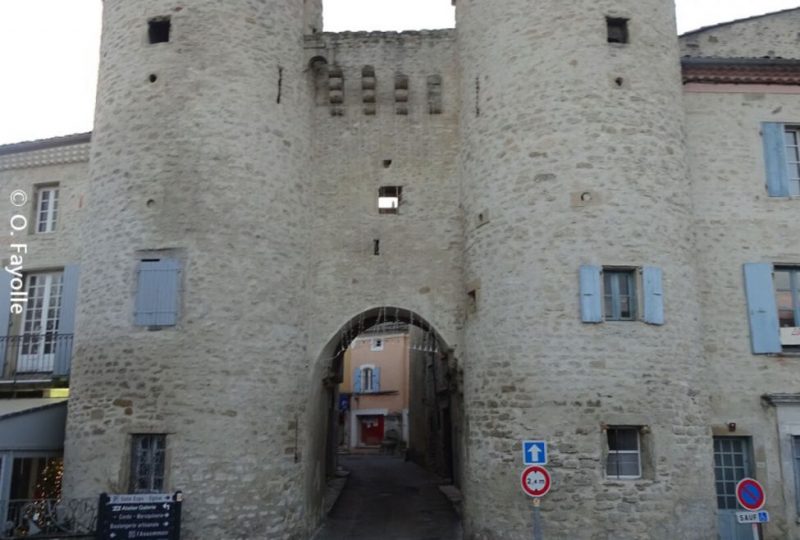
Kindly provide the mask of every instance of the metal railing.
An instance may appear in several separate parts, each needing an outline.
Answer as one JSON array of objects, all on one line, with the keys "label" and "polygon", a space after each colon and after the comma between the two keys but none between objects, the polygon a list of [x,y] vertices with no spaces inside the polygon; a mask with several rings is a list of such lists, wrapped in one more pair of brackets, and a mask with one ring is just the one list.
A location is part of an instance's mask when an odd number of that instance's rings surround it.
[{"label": "metal railing", "polygon": [[66,378],[69,374],[72,355],[73,334],[45,333],[14,335],[10,336],[0,336],[0,382],[18,381],[23,382],[49,381],[55,378]]},{"label": "metal railing", "polygon": [[0,515],[5,517],[0,523],[0,540],[8,540],[26,538],[52,539],[81,538],[93,538],[96,526],[98,500],[94,499],[71,499],[67,500],[47,499],[36,499],[34,500],[0,500]]}]

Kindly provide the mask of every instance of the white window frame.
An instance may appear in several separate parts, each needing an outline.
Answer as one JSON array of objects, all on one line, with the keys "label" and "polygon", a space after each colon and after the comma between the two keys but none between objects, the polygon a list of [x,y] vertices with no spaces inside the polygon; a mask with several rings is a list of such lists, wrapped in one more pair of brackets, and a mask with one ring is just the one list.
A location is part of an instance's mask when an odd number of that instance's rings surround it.
[{"label": "white window frame", "polygon": [[795,509],[798,516],[800,516],[800,435],[791,435],[791,444],[794,482],[795,490]]},{"label": "white window frame", "polygon": [[[781,293],[789,293],[791,304],[790,308],[793,313],[795,327],[800,326],[800,267],[792,266],[784,266],[776,265],[773,269],[773,281],[775,289],[776,301],[776,306],[778,310],[779,321],[780,321],[781,301],[780,297]],[[786,273],[789,280],[789,289],[778,289],[778,284],[775,275],[780,272]]]},{"label": "white window frame", "polygon": [[[372,364],[367,364],[359,367],[360,372],[361,384],[361,393],[370,393],[375,392],[375,372],[376,366]],[[369,381],[369,385],[367,385],[367,381]],[[369,378],[367,375],[369,372]]]},{"label": "white window frame", "polygon": [[[26,274],[25,279],[25,289],[28,294],[28,301],[22,315],[20,330],[20,340],[16,372],[53,372],[56,347],[61,315],[61,305],[63,298],[63,272],[39,272]],[[31,282],[33,278],[37,278],[37,289],[41,294],[31,294]],[[50,311],[55,309],[55,317],[50,317]],[[35,310],[39,314],[32,320],[32,314]],[[52,322],[52,328],[48,328],[48,322]],[[45,352],[48,347],[51,352]],[[35,352],[30,351],[35,347]]]},{"label": "white window frame", "polygon": [[[601,280],[603,299],[603,320],[613,322],[621,322],[637,321],[639,317],[639,281],[638,279],[639,269],[635,268],[617,267],[603,267]],[[615,296],[613,282],[611,291],[606,291],[606,276],[614,274],[617,278],[616,281],[624,277],[628,283],[628,301],[630,317],[622,317],[621,302],[621,294],[618,289]],[[610,306],[612,314],[609,318],[607,311]]]},{"label": "white window frame", "polygon": [[[783,142],[785,150],[786,159],[788,188],[790,197],[796,197],[800,196],[800,126],[796,125],[784,125],[784,138]],[[791,135],[792,143],[791,145],[787,135]]]},{"label": "white window frame", "polygon": [[[605,475],[608,480],[636,480],[642,478],[642,455],[641,428],[634,426],[608,426],[606,436],[606,443],[608,444],[608,433],[612,431],[619,431],[623,430],[636,432],[636,450],[613,450],[608,446],[608,452],[604,470]],[[622,454],[637,454],[638,475],[608,475],[608,461],[612,455],[619,455]]]},{"label": "white window frame", "polygon": [[[59,185],[40,186],[36,192],[36,223],[35,232],[38,234],[43,234],[55,232],[56,228],[58,213],[59,189]],[[48,194],[46,204],[43,194]]]},{"label": "white window frame", "polygon": [[371,346],[370,350],[373,351],[384,351],[385,339],[381,338],[374,338],[372,339],[371,340]]},{"label": "white window frame", "polygon": [[[167,488],[167,435],[162,433],[138,433],[131,435],[130,475],[129,482],[131,493],[150,493],[165,492]],[[148,474],[146,480],[149,484],[149,488],[136,488],[139,479],[137,471],[138,460],[137,443],[145,439],[149,439],[152,447],[148,450],[149,454],[149,459],[154,460],[157,451],[162,453],[160,471],[155,471],[155,463],[151,463],[151,469]],[[159,476],[161,481],[161,488],[156,490],[154,484]],[[163,446],[159,449],[157,445],[158,440],[163,441]]]}]

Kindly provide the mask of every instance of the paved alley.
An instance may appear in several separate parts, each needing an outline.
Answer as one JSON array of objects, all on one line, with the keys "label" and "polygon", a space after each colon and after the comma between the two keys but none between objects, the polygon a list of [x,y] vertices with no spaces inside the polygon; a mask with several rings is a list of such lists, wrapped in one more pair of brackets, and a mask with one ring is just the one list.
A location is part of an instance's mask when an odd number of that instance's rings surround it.
[{"label": "paved alley", "polygon": [[457,540],[461,538],[460,523],[450,503],[439,490],[435,479],[419,466],[396,457],[371,455],[367,456],[342,456],[339,464],[351,472],[346,487],[314,540]]}]

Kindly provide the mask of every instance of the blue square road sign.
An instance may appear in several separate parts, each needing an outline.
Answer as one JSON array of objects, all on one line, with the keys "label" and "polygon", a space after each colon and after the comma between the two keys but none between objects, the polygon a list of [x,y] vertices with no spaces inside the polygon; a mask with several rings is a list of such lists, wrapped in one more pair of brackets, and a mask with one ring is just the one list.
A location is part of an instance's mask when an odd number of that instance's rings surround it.
[{"label": "blue square road sign", "polygon": [[547,443],[544,441],[523,441],[523,461],[525,465],[544,465],[548,463],[547,450]]}]

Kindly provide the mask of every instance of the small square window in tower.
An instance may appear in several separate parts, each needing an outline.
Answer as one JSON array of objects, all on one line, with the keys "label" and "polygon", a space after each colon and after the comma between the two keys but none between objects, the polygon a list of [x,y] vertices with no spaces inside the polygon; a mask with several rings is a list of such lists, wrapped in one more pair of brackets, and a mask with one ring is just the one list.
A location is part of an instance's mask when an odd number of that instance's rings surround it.
[{"label": "small square window in tower", "polygon": [[608,43],[612,43],[625,44],[629,43],[628,19],[620,18],[606,17],[607,27],[607,39]]},{"label": "small square window in tower", "polygon": [[171,22],[170,17],[166,16],[167,17],[156,17],[148,20],[148,36],[150,44],[163,43],[169,42],[170,38]]},{"label": "small square window in tower", "polygon": [[379,214],[397,214],[400,205],[402,188],[401,186],[383,186],[379,188],[378,203]]},{"label": "small square window in tower", "polygon": [[608,454],[606,464],[606,477],[618,479],[637,479],[642,477],[641,454],[639,427],[609,427],[607,431]]}]

